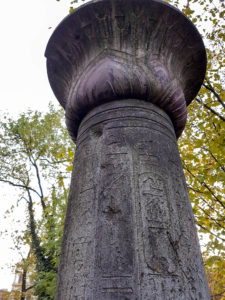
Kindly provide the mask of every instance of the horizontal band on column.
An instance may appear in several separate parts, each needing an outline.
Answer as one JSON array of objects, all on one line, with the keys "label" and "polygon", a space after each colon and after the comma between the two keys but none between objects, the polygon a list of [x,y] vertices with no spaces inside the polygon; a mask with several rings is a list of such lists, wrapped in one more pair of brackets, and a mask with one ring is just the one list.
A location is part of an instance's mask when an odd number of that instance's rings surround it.
[{"label": "horizontal band on column", "polygon": [[114,101],[103,104],[97,107],[90,111],[87,115],[82,121],[79,128],[78,135],[78,141],[84,133],[91,128],[95,131],[95,127],[100,124],[107,123],[114,123],[116,127],[129,127],[129,122],[135,123],[137,128],[138,127],[146,123],[146,128],[149,126],[156,127],[160,131],[172,138],[174,138],[175,134],[171,120],[165,112],[156,106],[150,103],[144,101],[133,99],[129,99],[121,101]]}]

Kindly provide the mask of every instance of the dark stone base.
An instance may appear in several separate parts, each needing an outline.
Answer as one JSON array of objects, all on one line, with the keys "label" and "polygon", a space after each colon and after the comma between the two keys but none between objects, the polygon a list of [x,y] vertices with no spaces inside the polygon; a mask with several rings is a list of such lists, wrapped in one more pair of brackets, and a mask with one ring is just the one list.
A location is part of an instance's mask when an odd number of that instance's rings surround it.
[{"label": "dark stone base", "polygon": [[210,299],[193,216],[177,147],[173,126],[169,118],[163,111],[152,104],[137,100],[123,100],[108,103],[95,108],[85,117],[80,126],[79,131],[66,220],[56,295],[55,300],[102,300],[121,299],[180,300],[199,299],[206,300]]}]

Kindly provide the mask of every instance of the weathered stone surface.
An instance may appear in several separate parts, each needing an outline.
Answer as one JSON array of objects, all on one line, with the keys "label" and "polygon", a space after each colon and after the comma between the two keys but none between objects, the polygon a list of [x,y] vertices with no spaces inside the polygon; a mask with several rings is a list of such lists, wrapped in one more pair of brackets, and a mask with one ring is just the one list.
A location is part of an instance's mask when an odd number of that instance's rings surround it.
[{"label": "weathered stone surface", "polygon": [[175,133],[170,119],[167,114],[153,104],[137,100],[111,101],[92,110],[82,121],[79,130],[64,234],[56,297],[57,300],[81,299],[104,300],[116,299],[177,300],[201,299],[206,300],[210,299],[190,203],[177,147]]},{"label": "weathered stone surface", "polygon": [[170,117],[173,123],[177,137],[181,134],[186,122],[186,107],[196,95],[204,79],[206,64],[206,58],[205,49],[201,37],[192,23],[178,10],[164,2],[156,0],[99,0],[88,3],[63,20],[51,37],[46,50],[48,73],[50,82],[56,96],[65,109],[68,129],[73,139],[76,140],[77,130],[82,119],[92,108],[109,101],[128,98],[141,99],[155,104],[163,109]]},{"label": "weathered stone surface", "polygon": [[204,78],[206,66],[206,55],[202,39],[194,26],[181,12],[162,1],[154,0],[96,0],[88,3],[63,20],[54,32],[48,44],[46,52],[49,81],[56,96],[66,111],[66,123],[71,136],[77,144],[63,240],[56,295],[55,300],[111,300],[115,299],[132,300],[206,300],[210,299],[190,203],[177,148],[176,139],[181,133],[186,123],[186,107],[196,95]]}]

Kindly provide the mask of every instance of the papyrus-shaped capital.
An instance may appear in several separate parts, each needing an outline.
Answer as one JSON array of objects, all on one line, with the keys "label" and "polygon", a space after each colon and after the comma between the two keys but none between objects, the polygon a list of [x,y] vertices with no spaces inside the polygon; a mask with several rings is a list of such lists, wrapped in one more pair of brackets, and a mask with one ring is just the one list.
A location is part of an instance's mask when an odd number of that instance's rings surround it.
[{"label": "papyrus-shaped capital", "polygon": [[93,108],[103,103],[120,99],[139,99],[153,103],[163,109],[171,117],[177,137],[179,137],[185,125],[186,119],[186,107],[197,94],[205,76],[206,64],[206,52],[200,35],[194,25],[178,10],[164,2],[155,0],[100,0],[88,3],[75,10],[72,14],[65,18],[55,30],[48,44],[46,51],[48,74],[52,88],[57,98],[65,109],[68,129],[74,140],[76,139],[78,127],[83,117]]}]

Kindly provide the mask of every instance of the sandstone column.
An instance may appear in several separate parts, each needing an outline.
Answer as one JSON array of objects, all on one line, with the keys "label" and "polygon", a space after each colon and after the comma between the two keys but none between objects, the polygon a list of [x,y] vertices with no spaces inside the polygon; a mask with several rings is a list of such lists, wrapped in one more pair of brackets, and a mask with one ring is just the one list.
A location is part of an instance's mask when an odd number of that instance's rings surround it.
[{"label": "sandstone column", "polygon": [[57,98],[65,109],[67,126],[72,138],[77,144],[64,232],[56,295],[56,300],[146,299],[155,300],[184,299],[210,299],[193,216],[177,147],[176,140],[181,134],[186,122],[186,107],[196,95],[203,81],[206,67],[206,56],[202,39],[193,24],[178,10],[163,2],[156,0],[97,0],[84,5],[62,21],[53,34],[46,49],[47,65],[50,84]]}]

